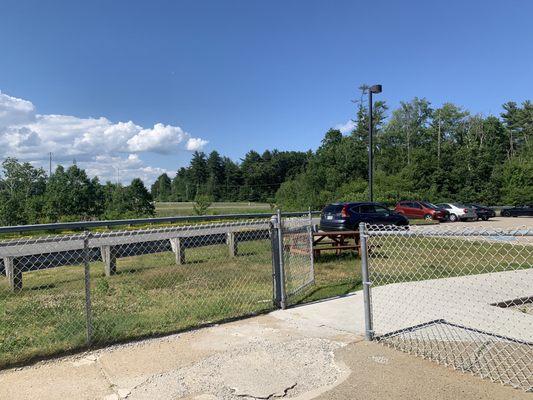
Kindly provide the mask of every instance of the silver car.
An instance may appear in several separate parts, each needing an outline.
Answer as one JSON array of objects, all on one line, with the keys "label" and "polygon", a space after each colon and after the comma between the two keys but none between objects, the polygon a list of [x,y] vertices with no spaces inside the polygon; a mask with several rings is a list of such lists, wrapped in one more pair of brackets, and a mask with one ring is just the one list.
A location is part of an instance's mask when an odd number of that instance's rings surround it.
[{"label": "silver car", "polygon": [[468,220],[476,220],[477,216],[475,208],[466,206],[466,205],[458,203],[441,203],[436,206],[446,209],[449,213],[449,219],[451,222],[455,222],[459,220],[463,221]]}]

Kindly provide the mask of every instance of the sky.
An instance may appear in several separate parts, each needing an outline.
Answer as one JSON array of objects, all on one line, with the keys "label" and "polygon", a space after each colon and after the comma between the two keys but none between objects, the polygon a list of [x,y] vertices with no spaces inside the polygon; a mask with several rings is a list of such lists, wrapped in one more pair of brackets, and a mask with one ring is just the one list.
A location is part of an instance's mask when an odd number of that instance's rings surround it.
[{"label": "sky", "polygon": [[306,150],[317,148],[325,132],[333,126],[348,130],[360,84],[382,83],[384,92],[377,96],[392,108],[416,96],[426,98],[435,106],[451,101],[476,113],[499,115],[503,102],[533,99],[533,2],[527,1],[353,1],[274,0],[152,1],[51,1],[1,0],[0,5],[0,158],[11,156],[48,169],[49,152],[53,153],[53,164],[69,165],[74,161],[93,175],[126,183],[138,175],[149,183],[165,171],[172,176],[179,167],[187,165],[194,150],[216,151],[237,161],[252,149]]}]

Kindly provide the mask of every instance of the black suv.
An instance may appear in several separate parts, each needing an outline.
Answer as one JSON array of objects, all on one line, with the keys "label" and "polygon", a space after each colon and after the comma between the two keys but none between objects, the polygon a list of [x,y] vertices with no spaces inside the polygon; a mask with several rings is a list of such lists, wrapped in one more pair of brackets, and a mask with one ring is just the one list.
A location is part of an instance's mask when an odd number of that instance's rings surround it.
[{"label": "black suv", "polygon": [[367,202],[359,202],[355,203],[337,203],[328,205],[322,210],[320,224],[320,229],[324,231],[358,230],[361,222],[378,225],[388,225],[405,226],[409,225],[408,219],[400,214],[390,210],[382,204]]}]

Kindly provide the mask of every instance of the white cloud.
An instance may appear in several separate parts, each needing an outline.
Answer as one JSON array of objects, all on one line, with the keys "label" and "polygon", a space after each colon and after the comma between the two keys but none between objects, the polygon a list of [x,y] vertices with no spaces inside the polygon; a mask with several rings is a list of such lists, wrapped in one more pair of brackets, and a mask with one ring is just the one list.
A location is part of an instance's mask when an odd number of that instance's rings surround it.
[{"label": "white cloud", "polygon": [[35,117],[35,110],[33,105],[31,102],[5,95],[0,90],[0,129],[10,126],[24,124],[32,121]]},{"label": "white cloud", "polygon": [[80,164],[85,163],[89,174],[109,177],[114,175],[106,173],[115,162],[121,165],[134,177],[137,170],[139,176],[150,176],[164,172],[161,168],[145,166],[137,154],[147,152],[163,154],[169,154],[180,151],[190,151],[201,150],[208,142],[203,139],[193,137],[180,127],[158,123],[151,128],[145,128],[131,121],[114,123],[106,118],[79,118],[74,116],[50,114],[37,114],[35,107],[30,101],[10,96],[0,92],[0,157],[14,157],[37,164],[39,160],[44,161],[50,151],[64,160],[76,159]]},{"label": "white cloud", "polygon": [[356,123],[352,120],[348,120],[347,122],[343,124],[338,124],[333,128],[338,130],[343,134],[347,134],[352,132],[356,127]]},{"label": "white cloud", "polygon": [[197,151],[202,149],[208,142],[208,141],[198,138],[189,138],[186,145],[186,149],[190,151]]},{"label": "white cloud", "polygon": [[[203,141],[202,139],[190,138],[190,136],[179,127],[158,123],[151,129],[142,129],[127,141],[127,144],[130,151],[139,152],[148,151],[152,151],[164,153],[168,153],[179,145],[185,140],[199,140],[207,144],[207,141]],[[187,144],[186,149],[190,150]]]}]

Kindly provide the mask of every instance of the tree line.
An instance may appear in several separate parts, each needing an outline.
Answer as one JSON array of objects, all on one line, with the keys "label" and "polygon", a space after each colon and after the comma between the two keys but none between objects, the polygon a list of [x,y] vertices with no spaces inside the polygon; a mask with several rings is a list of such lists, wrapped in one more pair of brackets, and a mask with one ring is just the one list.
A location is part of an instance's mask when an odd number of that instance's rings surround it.
[{"label": "tree line", "polygon": [[239,164],[226,157],[221,157],[217,151],[213,151],[208,155],[202,152],[194,152],[189,166],[180,168],[172,179],[166,174],[160,175],[151,187],[152,196],[158,201],[195,201],[201,198],[207,198],[213,201],[236,201],[267,202],[274,203],[277,191],[283,182],[296,176],[305,170],[305,167],[312,156],[312,152],[307,152],[268,150],[261,154],[252,150],[247,153]]},{"label": "tree line", "polygon": [[[376,101],[373,119],[375,128],[374,195],[376,201],[392,204],[405,199],[416,199],[437,202],[453,201],[462,202],[474,202],[488,205],[533,203],[533,103],[525,101],[520,105],[514,102],[506,102],[499,117],[474,114],[450,102],[434,108],[427,99],[414,98],[410,101],[404,102],[387,117],[388,108],[386,102]],[[310,159],[303,172],[282,184],[276,195],[277,203],[287,209],[319,208],[332,201],[347,201],[366,200],[368,196],[367,174],[368,112],[363,101],[357,101],[357,116],[354,130],[347,135],[342,135],[340,131],[332,129],[327,132],[320,146]],[[367,87],[361,87],[362,95],[366,95]]]},{"label": "tree line", "polygon": [[[188,166],[180,168],[172,178],[167,174],[160,175],[148,190],[138,177],[126,186],[109,182],[102,184],[97,177],[89,178],[84,170],[75,165],[65,168],[59,165],[50,177],[41,169],[8,157],[2,164],[2,175],[0,179],[0,224],[10,225],[81,220],[145,217],[155,215],[154,201],[194,201],[204,213],[211,201],[247,201],[268,202],[287,210],[319,209],[329,202],[366,200],[368,196],[367,171],[368,111],[364,101],[368,88],[362,86],[360,100],[355,101],[354,129],[346,135],[332,128],[325,135],[317,150],[308,152],[268,150],[261,153],[251,150],[238,162],[222,156],[216,150],[209,153],[195,152]],[[505,103],[499,116],[474,114],[450,102],[434,108],[427,99],[413,98],[390,112],[385,101],[375,102],[373,118],[375,129],[374,190],[375,200],[389,204],[405,199],[419,199],[437,202],[452,201],[485,203],[489,205],[504,204],[524,204],[533,202],[533,105],[531,101]]]},{"label": "tree line", "polygon": [[[518,204],[533,202],[533,103],[525,101],[521,104],[510,102],[505,103],[499,116],[474,114],[452,103],[446,103],[439,107],[433,107],[427,99],[413,98],[390,112],[386,102],[377,101],[374,107],[373,120],[375,128],[374,191],[376,201],[391,204],[404,199],[421,199],[435,202],[454,201],[490,204]],[[199,196],[216,201],[256,201],[269,202],[288,210],[319,209],[329,202],[364,200],[368,198],[367,172],[368,168],[368,111],[365,100],[368,88],[362,85],[359,100],[355,101],[355,128],[344,136],[339,130],[331,129],[326,133],[319,148],[315,151],[301,152],[272,150],[261,154],[250,150],[238,164],[214,151],[207,155],[201,152],[195,152],[189,166],[181,168],[173,179],[166,174],[161,175],[151,187],[152,194],[157,201],[193,201]]]},{"label": "tree line", "polygon": [[0,181],[0,225],[17,225],[41,223],[102,219],[112,219],[154,216],[155,211],[151,195],[140,178],[133,179],[129,186],[125,186],[108,182],[102,185],[97,177],[90,179],[84,170],[75,165],[65,168],[59,165],[51,176],[47,176],[43,168],[37,168],[28,163],[21,163],[13,158],[7,158],[2,164],[2,177]]}]

